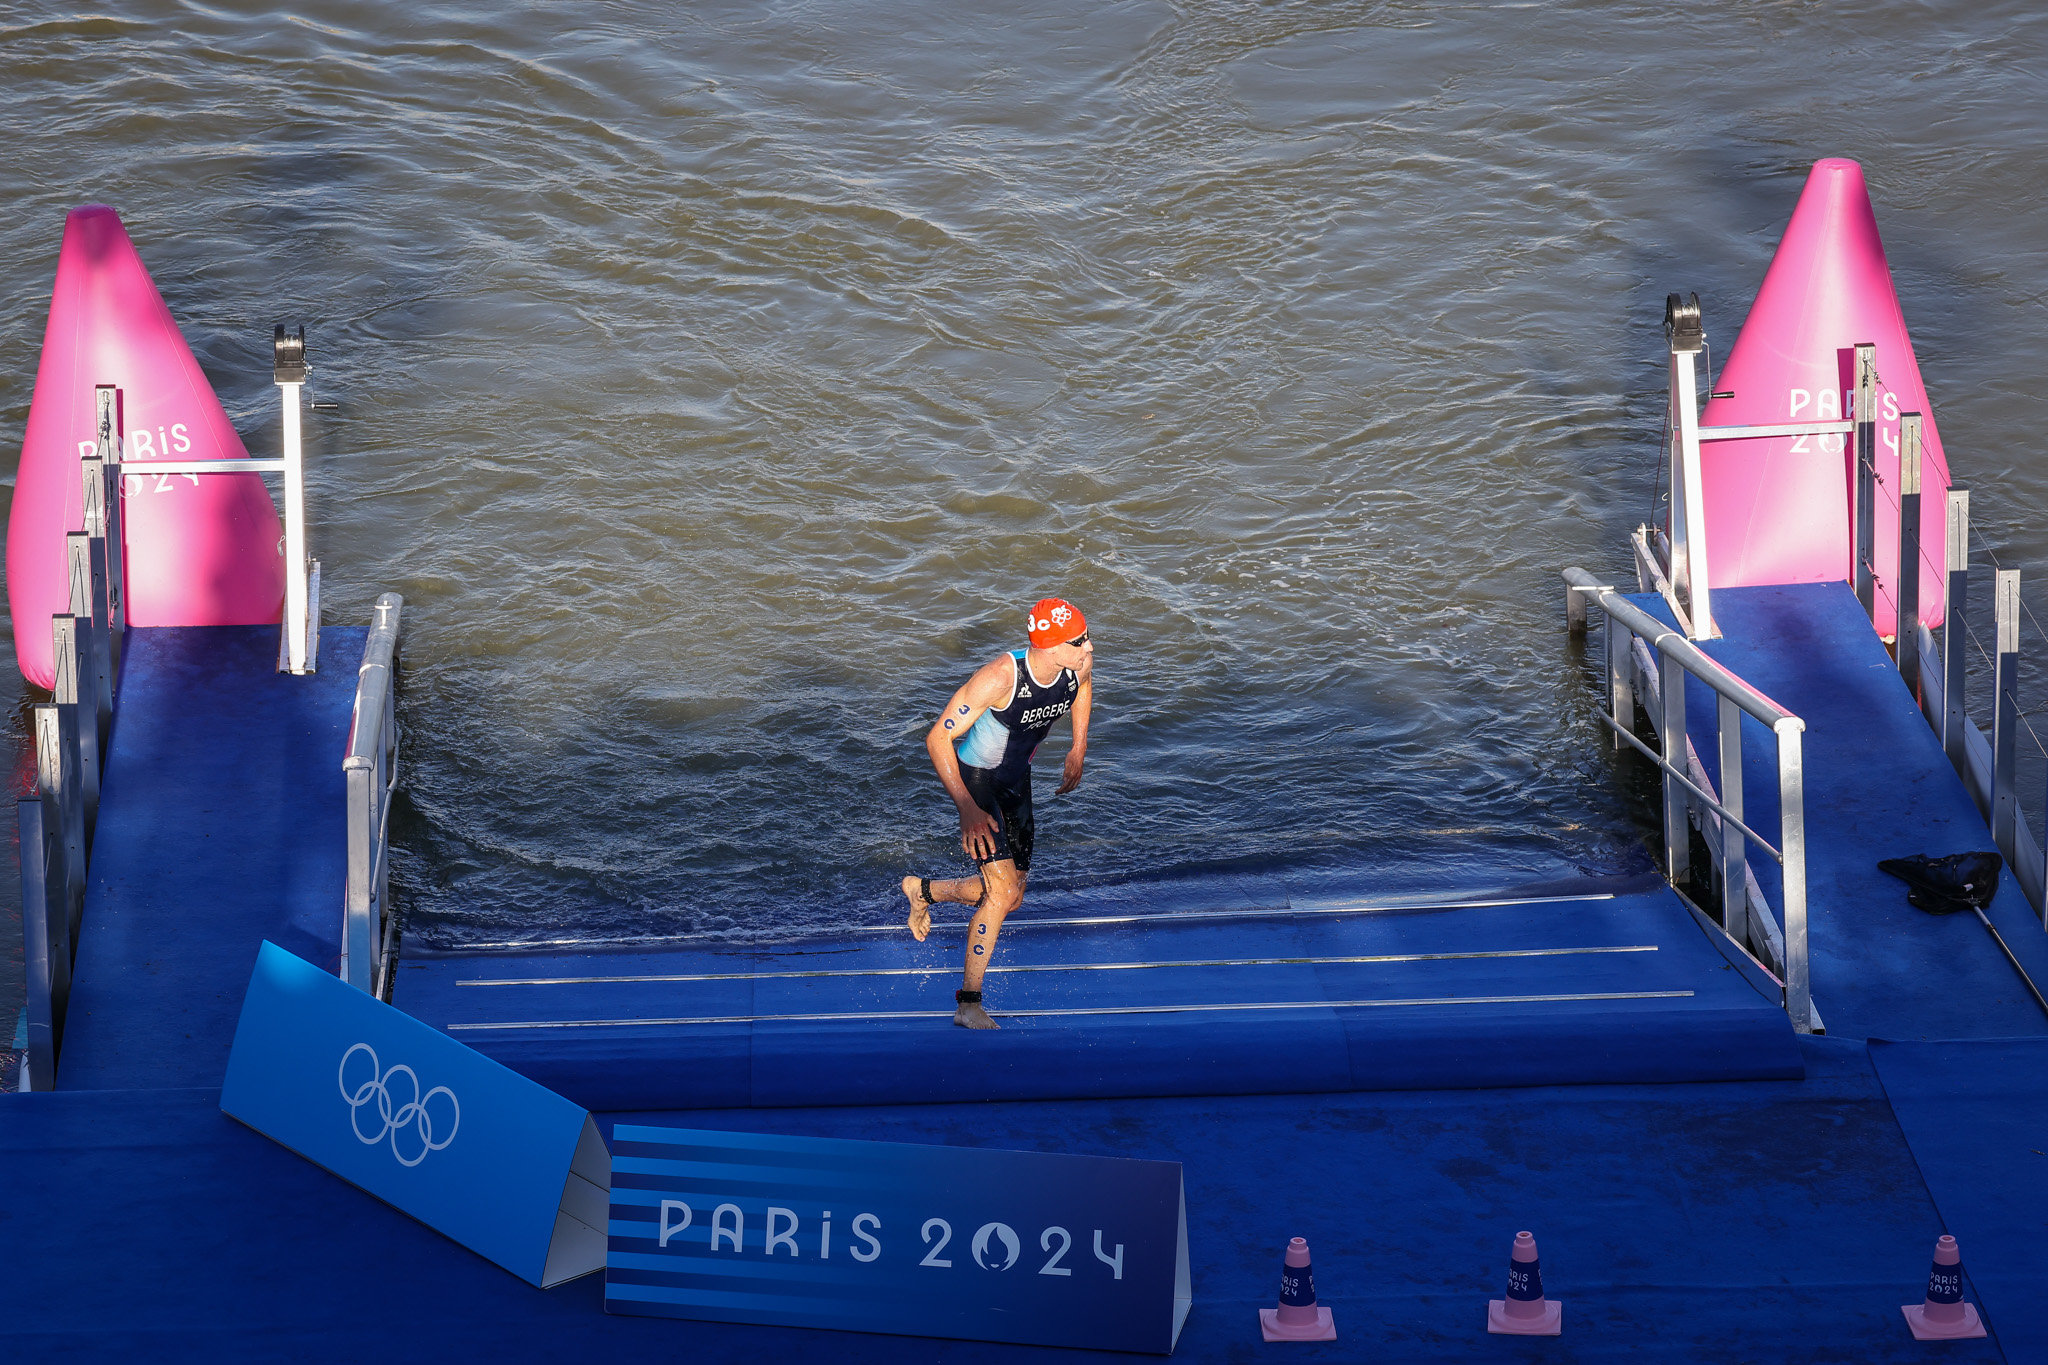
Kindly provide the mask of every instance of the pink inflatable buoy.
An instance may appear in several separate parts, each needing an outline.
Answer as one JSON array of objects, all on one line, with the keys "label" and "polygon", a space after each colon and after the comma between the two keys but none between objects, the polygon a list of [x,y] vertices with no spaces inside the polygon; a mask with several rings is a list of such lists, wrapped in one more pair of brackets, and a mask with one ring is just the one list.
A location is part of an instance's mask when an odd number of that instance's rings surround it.
[{"label": "pink inflatable buoy", "polygon": [[122,442],[127,620],[137,626],[250,625],[280,621],[284,591],[281,524],[260,474],[150,475],[143,470],[149,460],[248,458],[246,452],[113,209],[94,204],[68,214],[9,520],[6,577],[20,670],[29,681],[46,688],[54,681],[50,616],[70,610],[64,535],[82,528],[81,454],[94,450],[96,385],[119,386]]},{"label": "pink inflatable buoy", "polygon": [[[1875,625],[1884,636],[1896,634],[1900,415],[1923,413],[1920,617],[1931,628],[1943,622],[1945,499],[1951,477],[1885,256],[1861,167],[1852,160],[1833,158],[1816,162],[1746,321],[1712,385],[1733,395],[1709,401],[1701,425],[1754,425],[1847,420],[1853,417],[1855,345],[1874,343],[1878,388]],[[1839,434],[1710,442],[1701,449],[1710,582],[1716,587],[1852,580],[1854,443]]]}]

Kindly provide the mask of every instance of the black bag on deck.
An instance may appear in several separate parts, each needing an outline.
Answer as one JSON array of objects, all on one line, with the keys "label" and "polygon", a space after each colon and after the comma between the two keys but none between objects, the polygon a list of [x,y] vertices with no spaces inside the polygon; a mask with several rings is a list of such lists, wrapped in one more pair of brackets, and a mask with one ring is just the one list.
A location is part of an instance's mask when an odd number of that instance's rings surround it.
[{"label": "black bag on deck", "polygon": [[1922,855],[1880,861],[1877,868],[1907,883],[1909,904],[1933,914],[1944,915],[1972,909],[1987,909],[1996,893],[2003,860],[1997,852],[1969,852],[1934,858]]}]

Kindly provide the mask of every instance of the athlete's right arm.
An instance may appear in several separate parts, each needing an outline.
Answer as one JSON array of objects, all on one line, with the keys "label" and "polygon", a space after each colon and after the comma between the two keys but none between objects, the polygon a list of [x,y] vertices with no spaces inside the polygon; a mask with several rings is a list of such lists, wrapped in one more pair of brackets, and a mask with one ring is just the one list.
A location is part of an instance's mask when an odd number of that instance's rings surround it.
[{"label": "athlete's right arm", "polygon": [[986,710],[1006,704],[1015,683],[1011,656],[1003,655],[981,668],[951,696],[944,710],[927,734],[926,747],[937,775],[956,806],[961,824],[963,849],[974,859],[994,856],[995,818],[975,804],[962,779],[955,746]]}]

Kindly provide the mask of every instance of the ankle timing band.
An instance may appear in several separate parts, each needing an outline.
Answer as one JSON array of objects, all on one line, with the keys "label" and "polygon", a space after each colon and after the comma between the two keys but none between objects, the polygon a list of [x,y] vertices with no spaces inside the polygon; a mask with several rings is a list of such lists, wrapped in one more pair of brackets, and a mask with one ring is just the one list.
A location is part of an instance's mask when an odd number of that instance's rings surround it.
[{"label": "ankle timing band", "polygon": [[978,1004],[982,1002],[982,991],[970,991],[962,989],[955,992],[956,1002],[961,1005]]}]

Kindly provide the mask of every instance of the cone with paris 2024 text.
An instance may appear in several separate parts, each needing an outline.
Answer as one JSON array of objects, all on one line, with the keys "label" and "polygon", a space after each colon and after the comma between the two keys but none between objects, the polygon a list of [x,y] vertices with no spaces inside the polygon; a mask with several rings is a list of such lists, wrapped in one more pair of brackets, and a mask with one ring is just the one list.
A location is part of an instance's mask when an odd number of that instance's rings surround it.
[{"label": "cone with paris 2024 text", "polygon": [[1561,1303],[1544,1297],[1536,1242],[1531,1232],[1523,1231],[1517,1234],[1512,1247],[1506,1298],[1488,1302],[1488,1332],[1497,1334],[1556,1335],[1561,1334]]},{"label": "cone with paris 2024 text", "polygon": [[1296,1237],[1289,1242],[1284,1258],[1279,1304],[1277,1308],[1258,1310],[1264,1341],[1323,1341],[1336,1339],[1331,1309],[1317,1306],[1308,1246],[1304,1238]]},{"label": "cone with paris 2024 text", "polygon": [[1953,1236],[1944,1234],[1937,1241],[1926,1296],[1922,1304],[1902,1306],[1902,1311],[1916,1340],[1937,1340],[1985,1337],[1986,1332],[1976,1307],[1963,1300],[1961,1259],[1958,1244]]}]

